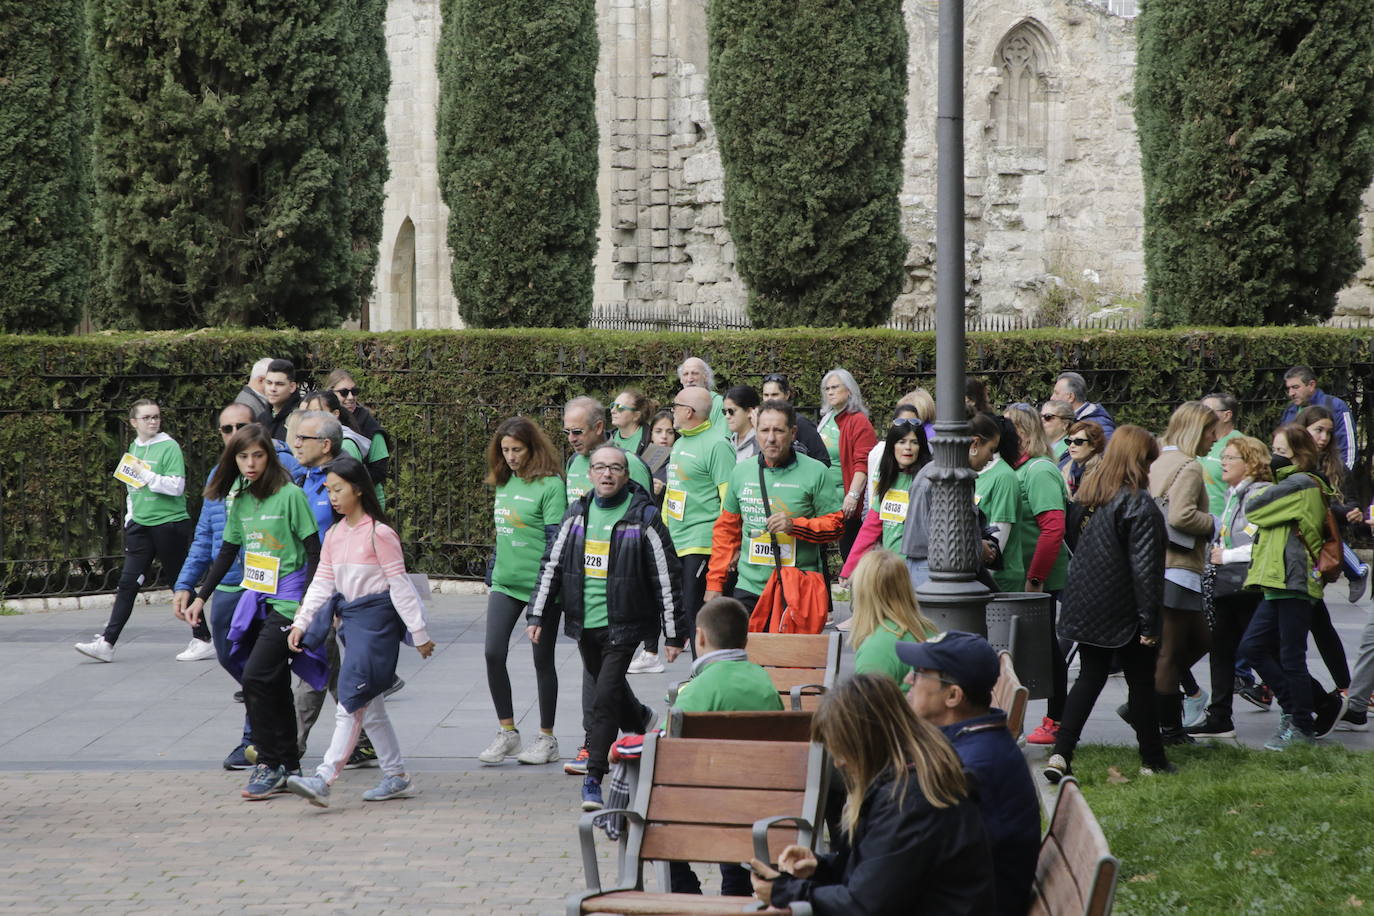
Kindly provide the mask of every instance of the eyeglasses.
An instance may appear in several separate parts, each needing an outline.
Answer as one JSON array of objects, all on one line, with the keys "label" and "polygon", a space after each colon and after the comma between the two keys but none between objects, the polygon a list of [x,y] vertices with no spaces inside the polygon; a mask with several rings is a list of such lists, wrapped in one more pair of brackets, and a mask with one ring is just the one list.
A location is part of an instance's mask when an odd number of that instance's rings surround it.
[{"label": "eyeglasses", "polygon": [[222,434],[229,435],[250,424],[246,423],[233,423],[231,424],[224,424],[219,426],[219,429]]},{"label": "eyeglasses", "polygon": [[1049,422],[1055,420],[1060,420],[1067,421],[1073,418],[1054,414],[1045,414],[1041,413],[1040,418],[1045,422]]},{"label": "eyeglasses", "polygon": [[918,417],[899,417],[893,419],[891,425],[893,428],[904,427],[919,428],[923,427],[923,421]]},{"label": "eyeglasses", "polygon": [[627,465],[623,464],[609,464],[599,463],[590,465],[591,472],[596,473],[607,473],[624,474],[627,470]]},{"label": "eyeglasses", "polygon": [[1222,462],[1235,461],[1242,461],[1241,456],[1230,454],[1224,454],[1219,457]]},{"label": "eyeglasses", "polygon": [[586,430],[582,428],[564,428],[563,433],[569,437],[585,435]]},{"label": "eyeglasses", "polygon": [[327,439],[327,437],[319,436],[313,436],[297,434],[293,437],[296,442],[311,440],[323,441]]},{"label": "eyeglasses", "polygon": [[1090,444],[1091,440],[1085,437],[1072,437],[1064,439],[1068,445],[1075,446],[1081,446]]},{"label": "eyeglasses", "polygon": [[917,669],[913,669],[911,675],[915,678],[924,678],[936,681],[947,686],[958,686],[957,682],[951,681],[940,676],[940,672]]},{"label": "eyeglasses", "polygon": [[133,418],[137,421],[157,421],[161,419],[160,414],[154,415],[140,416]]},{"label": "eyeglasses", "polygon": [[362,390],[360,387],[354,387],[350,388],[340,388],[332,389],[335,394],[342,399],[352,396],[355,397],[361,394]]},{"label": "eyeglasses", "polygon": [[683,404],[679,402],[674,402],[673,405],[675,407],[680,407],[692,412],[692,413],[696,413],[695,408],[689,405]]}]

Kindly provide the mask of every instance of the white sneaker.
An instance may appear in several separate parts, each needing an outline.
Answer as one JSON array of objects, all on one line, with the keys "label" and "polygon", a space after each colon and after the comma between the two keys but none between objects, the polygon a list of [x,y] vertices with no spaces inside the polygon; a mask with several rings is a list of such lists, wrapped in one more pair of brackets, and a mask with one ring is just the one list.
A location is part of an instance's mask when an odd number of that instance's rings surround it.
[{"label": "white sneaker", "polygon": [[632,674],[655,673],[663,673],[666,669],[658,654],[645,651],[641,648],[640,653],[632,660],[626,672]]},{"label": "white sneaker", "polygon": [[104,639],[103,635],[97,634],[95,639],[90,642],[74,644],[74,648],[80,653],[96,660],[107,663],[112,661],[114,646]]},{"label": "white sneaker", "polygon": [[535,765],[555,762],[560,759],[558,744],[555,737],[541,732],[536,736],[535,740],[517,756],[518,763]]},{"label": "white sneaker", "polygon": [[192,638],[185,650],[175,656],[177,661],[196,661],[216,658],[216,651],[211,641]]},{"label": "white sneaker", "polygon": [[477,756],[482,764],[493,765],[502,763],[506,757],[514,755],[520,750],[520,736],[518,730],[507,730],[503,728],[498,730],[497,734],[488,747]]}]

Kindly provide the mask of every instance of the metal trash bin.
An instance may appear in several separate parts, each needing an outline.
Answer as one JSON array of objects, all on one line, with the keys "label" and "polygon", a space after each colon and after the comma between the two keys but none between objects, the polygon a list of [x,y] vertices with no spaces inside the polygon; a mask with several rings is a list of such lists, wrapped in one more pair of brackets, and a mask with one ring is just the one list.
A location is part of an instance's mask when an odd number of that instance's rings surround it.
[{"label": "metal trash bin", "polygon": [[1001,592],[993,595],[986,608],[987,636],[990,643],[997,651],[1006,650],[1011,653],[1013,665],[1022,684],[1028,688],[1030,699],[1043,699],[1049,697],[1052,687],[1052,620],[1053,598],[1049,594],[1030,592]]}]

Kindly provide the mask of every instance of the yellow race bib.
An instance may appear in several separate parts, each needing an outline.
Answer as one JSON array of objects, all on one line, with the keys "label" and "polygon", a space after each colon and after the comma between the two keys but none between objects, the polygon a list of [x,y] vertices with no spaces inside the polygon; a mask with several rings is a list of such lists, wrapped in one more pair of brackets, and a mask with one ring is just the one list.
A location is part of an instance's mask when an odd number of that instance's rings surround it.
[{"label": "yellow race bib", "polygon": [[245,555],[243,578],[241,584],[243,588],[274,596],[277,592],[280,567],[280,558],[248,551]]},{"label": "yellow race bib", "polygon": [[584,575],[589,578],[607,579],[610,542],[587,539],[584,544]]},{"label": "yellow race bib", "polygon": [[683,521],[687,496],[684,489],[668,488],[665,493],[665,515],[672,520]]},{"label": "yellow race bib", "polygon": [[879,513],[881,522],[903,523],[906,518],[909,506],[909,491],[901,489],[894,488],[887,491],[881,500]]},{"label": "yellow race bib", "polygon": [[[748,562],[752,564],[774,566],[774,559],[771,536],[765,531],[758,536],[748,539]],[[784,533],[776,533],[776,537],[781,565],[787,567],[795,567],[795,537]]]},{"label": "yellow race bib", "polygon": [[144,487],[145,483],[139,478],[140,474],[150,471],[151,466],[147,463],[127,452],[121,458],[113,475],[118,480],[136,489]]}]

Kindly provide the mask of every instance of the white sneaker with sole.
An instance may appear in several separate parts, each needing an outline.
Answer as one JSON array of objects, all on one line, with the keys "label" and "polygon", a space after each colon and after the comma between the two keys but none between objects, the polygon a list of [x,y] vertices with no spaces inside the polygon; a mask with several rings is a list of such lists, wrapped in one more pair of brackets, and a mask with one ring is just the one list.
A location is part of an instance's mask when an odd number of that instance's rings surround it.
[{"label": "white sneaker with sole", "polygon": [[517,757],[518,762],[522,764],[538,765],[556,762],[560,759],[558,744],[555,737],[541,732],[535,738]]},{"label": "white sneaker with sole", "polygon": [[518,730],[513,729],[509,730],[503,728],[498,730],[497,734],[488,747],[478,755],[479,762],[488,765],[494,765],[502,763],[506,757],[516,755],[520,749],[520,736]]},{"label": "white sneaker with sole", "polygon": [[666,669],[658,654],[645,651],[641,648],[639,654],[633,659],[628,668],[627,674],[655,673],[663,673]]},{"label": "white sneaker with sole", "polygon": [[185,650],[176,655],[176,661],[196,661],[216,658],[216,652],[212,641],[198,639],[193,637],[189,642]]},{"label": "white sneaker with sole", "polygon": [[114,646],[106,641],[101,634],[97,634],[95,639],[90,642],[74,644],[75,650],[82,654],[99,661],[108,663],[112,661]]}]

